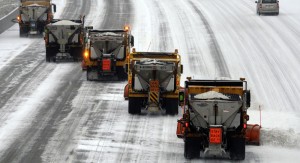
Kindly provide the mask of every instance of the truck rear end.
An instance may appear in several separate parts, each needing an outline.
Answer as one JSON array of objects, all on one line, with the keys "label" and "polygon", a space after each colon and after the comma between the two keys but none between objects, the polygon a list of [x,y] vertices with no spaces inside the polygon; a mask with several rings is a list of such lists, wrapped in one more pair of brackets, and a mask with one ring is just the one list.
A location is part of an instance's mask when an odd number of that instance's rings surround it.
[{"label": "truck rear end", "polygon": [[84,33],[84,26],[83,21],[85,20],[53,20],[53,22],[45,27],[45,37],[44,37],[46,49],[46,61],[48,62],[65,61],[69,60],[76,61],[81,61],[83,52],[83,48],[84,40],[83,41]]},{"label": "truck rear end", "polygon": [[134,45],[133,35],[132,37],[128,28],[125,28],[120,30],[92,30],[94,29],[87,30],[86,37],[85,49],[84,54],[83,69],[87,69],[87,80],[105,80],[103,81],[112,80],[127,80],[127,74],[125,71],[128,56],[130,52],[130,48]]},{"label": "truck rear end", "polygon": [[144,109],[150,112],[156,112],[161,110],[165,110],[166,114],[173,115],[178,114],[178,96],[180,85],[180,77],[183,70],[182,69],[181,60],[177,50],[173,53],[161,52],[134,52],[130,54],[128,66],[128,83],[125,89],[125,95],[129,102],[128,111],[131,114],[140,114],[142,109]]},{"label": "truck rear end", "polygon": [[247,83],[244,79],[238,80],[191,80],[191,79],[185,82],[185,91],[180,94],[181,103],[184,107],[184,113],[182,119],[178,120],[177,131],[177,136],[184,139],[184,156],[187,158],[193,158],[201,156],[207,157],[227,157],[234,160],[244,160],[245,156],[245,148],[246,138],[247,122],[250,118],[247,114],[247,110],[250,106],[250,92],[247,88]]},{"label": "truck rear end", "polygon": [[44,27],[52,21],[53,17],[53,10],[55,13],[56,9],[56,5],[51,3],[51,0],[21,0],[21,4],[19,8],[19,14],[17,18],[19,24],[20,36],[22,37],[30,35],[40,35],[44,32]]}]

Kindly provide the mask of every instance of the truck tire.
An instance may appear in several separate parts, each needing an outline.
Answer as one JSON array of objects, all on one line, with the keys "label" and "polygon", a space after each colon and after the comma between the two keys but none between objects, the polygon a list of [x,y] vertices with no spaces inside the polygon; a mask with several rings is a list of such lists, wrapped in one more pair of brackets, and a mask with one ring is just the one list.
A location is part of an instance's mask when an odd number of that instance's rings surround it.
[{"label": "truck tire", "polygon": [[241,136],[232,136],[230,139],[229,152],[230,150],[230,159],[233,160],[244,160],[245,158],[245,138]]},{"label": "truck tire", "polygon": [[185,138],[184,145],[184,157],[187,159],[199,158],[200,156],[200,152],[202,147],[201,142],[199,138]]},{"label": "truck tire", "polygon": [[74,47],[76,48],[72,48],[70,51],[72,58],[73,56],[73,61],[76,62],[78,62],[82,60],[82,55],[83,51],[81,47]]},{"label": "truck tire", "polygon": [[93,81],[98,80],[98,76],[97,71],[89,67],[88,67],[86,72],[87,74],[87,80],[89,81]]},{"label": "truck tire", "polygon": [[28,33],[26,29],[27,28],[21,27],[20,26],[19,32],[19,36],[22,37],[28,37]]},{"label": "truck tire", "polygon": [[52,50],[51,49],[46,47],[46,62],[51,62]]},{"label": "truck tire", "polygon": [[141,99],[139,98],[129,98],[128,101],[128,113],[131,114],[140,114],[141,112]]},{"label": "truck tire", "polygon": [[118,68],[116,70],[117,72],[118,80],[123,80],[121,81],[127,80],[127,76],[128,78],[126,71],[125,73],[125,69],[122,67],[119,66],[115,68]]},{"label": "truck tire", "polygon": [[178,99],[165,99],[165,104],[166,114],[169,115],[177,115],[178,113]]}]

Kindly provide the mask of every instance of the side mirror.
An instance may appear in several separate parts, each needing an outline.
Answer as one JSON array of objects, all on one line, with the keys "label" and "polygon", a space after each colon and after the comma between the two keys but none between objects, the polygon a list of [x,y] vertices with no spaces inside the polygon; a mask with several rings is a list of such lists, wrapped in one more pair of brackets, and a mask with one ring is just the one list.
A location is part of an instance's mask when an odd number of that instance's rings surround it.
[{"label": "side mirror", "polygon": [[181,63],[180,69],[180,73],[183,74],[183,65]]},{"label": "side mirror", "polygon": [[256,0],[255,3],[258,3]]},{"label": "side mirror", "polygon": [[134,45],[134,36],[130,35],[130,43],[133,48]]},{"label": "side mirror", "polygon": [[179,106],[182,106],[184,103],[185,96],[184,98],[185,94],[184,91],[180,91],[179,94],[179,99],[178,97],[179,103],[178,102]]},{"label": "side mirror", "polygon": [[125,73],[128,73],[128,64],[125,64],[125,69],[124,67]]},{"label": "side mirror", "polygon": [[14,23],[19,23],[18,18],[15,18],[10,21]]},{"label": "side mirror", "polygon": [[250,107],[251,99],[251,95],[250,90],[247,90],[245,94],[246,98],[245,96],[246,102],[246,107]]},{"label": "side mirror", "polygon": [[56,4],[52,4],[54,13],[56,12]]}]

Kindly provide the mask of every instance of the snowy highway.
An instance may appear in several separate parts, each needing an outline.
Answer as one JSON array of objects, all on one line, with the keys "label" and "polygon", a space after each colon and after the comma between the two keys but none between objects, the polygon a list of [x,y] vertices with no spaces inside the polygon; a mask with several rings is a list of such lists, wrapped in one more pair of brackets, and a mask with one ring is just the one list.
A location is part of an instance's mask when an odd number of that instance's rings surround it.
[{"label": "snowy highway", "polygon": [[[86,25],[92,25],[96,29],[114,29],[121,28],[126,24],[130,25],[135,39],[135,47],[137,51],[165,51],[172,52],[178,48],[184,67],[182,82],[188,75],[198,79],[235,78],[245,77],[252,93],[252,106],[249,110],[251,123],[259,123],[259,109],[262,110],[261,146],[246,146],[246,158],[243,162],[297,162],[300,158],[300,110],[298,102],[300,98],[300,83],[297,79],[300,75],[300,0],[280,0],[280,12],[279,16],[267,15],[256,16],[255,0],[232,0],[228,1],[212,0],[59,0],[52,0],[58,6],[55,18],[77,19],[81,15],[86,15]],[[43,38],[19,38],[19,28],[17,24],[0,34],[0,163],[13,162],[31,163],[48,162],[230,162],[230,160],[200,158],[187,161],[183,155],[183,140],[176,137],[177,119],[181,118],[181,110],[177,116],[169,116],[162,114],[149,114],[144,112],[140,115],[128,115],[128,102],[123,99],[123,92],[126,82],[92,82],[86,80],[86,72],[81,70],[80,63],[45,63],[45,47]]]}]

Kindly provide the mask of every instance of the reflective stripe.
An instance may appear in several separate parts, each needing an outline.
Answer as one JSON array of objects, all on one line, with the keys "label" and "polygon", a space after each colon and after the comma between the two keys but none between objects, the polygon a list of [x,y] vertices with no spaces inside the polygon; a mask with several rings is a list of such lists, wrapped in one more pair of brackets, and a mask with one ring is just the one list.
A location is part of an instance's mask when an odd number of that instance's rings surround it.
[{"label": "reflective stripe", "polygon": [[159,97],[159,92],[150,92],[150,97],[149,95],[150,101],[151,102],[158,104],[159,99],[158,101]]}]

